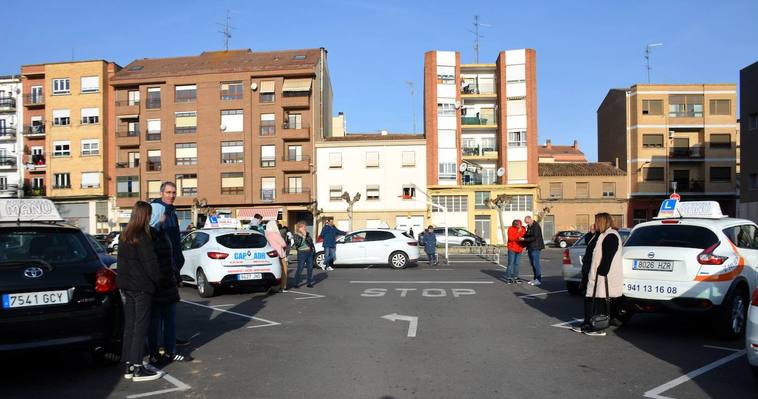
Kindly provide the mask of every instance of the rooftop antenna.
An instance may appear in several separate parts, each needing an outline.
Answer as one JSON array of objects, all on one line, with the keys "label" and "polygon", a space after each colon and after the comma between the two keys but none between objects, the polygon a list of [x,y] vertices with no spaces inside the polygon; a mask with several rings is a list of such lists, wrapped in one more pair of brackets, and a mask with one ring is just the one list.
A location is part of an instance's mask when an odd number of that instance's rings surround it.
[{"label": "rooftop antenna", "polygon": [[650,60],[651,50],[654,46],[655,47],[663,46],[663,43],[653,43],[651,44],[647,44],[645,50],[645,59],[646,61],[647,79],[649,85],[651,83],[651,79],[650,74],[652,68],[650,64]]},{"label": "rooftop antenna", "polygon": [[485,36],[480,35],[479,30],[480,27],[491,27],[491,25],[479,22],[479,16],[475,14],[473,23],[474,27],[474,30],[468,30],[475,35],[474,54],[475,52],[475,63],[478,64],[479,62],[480,38],[482,38]]},{"label": "rooftop antenna", "polygon": [[222,26],[223,30],[219,31],[224,37],[224,43],[225,51],[229,51],[229,40],[232,36],[231,35],[231,30],[236,29],[236,27],[231,26],[230,22],[231,22],[231,12],[237,13],[236,11],[232,11],[227,9],[226,15],[226,19],[225,23],[217,23],[217,25]]},{"label": "rooftop antenna", "polygon": [[415,134],[416,132],[416,118],[415,99],[415,95],[414,82],[412,81],[408,81],[404,82],[408,85],[410,91],[412,108],[412,119],[413,117],[412,125],[413,129],[412,133]]}]

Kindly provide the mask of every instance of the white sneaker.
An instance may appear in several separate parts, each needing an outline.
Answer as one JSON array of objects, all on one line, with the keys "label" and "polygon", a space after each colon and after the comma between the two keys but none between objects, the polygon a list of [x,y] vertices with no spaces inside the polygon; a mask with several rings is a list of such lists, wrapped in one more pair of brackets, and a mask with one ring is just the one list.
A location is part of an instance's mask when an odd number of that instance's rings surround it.
[{"label": "white sneaker", "polygon": [[326,270],[326,267],[323,265],[318,266],[323,270]]},{"label": "white sneaker", "polygon": [[528,283],[528,284],[534,286],[540,286],[542,283],[538,280],[533,280]]},{"label": "white sneaker", "polygon": [[328,268],[327,266],[325,270],[327,271],[331,271],[334,270],[330,265]]}]

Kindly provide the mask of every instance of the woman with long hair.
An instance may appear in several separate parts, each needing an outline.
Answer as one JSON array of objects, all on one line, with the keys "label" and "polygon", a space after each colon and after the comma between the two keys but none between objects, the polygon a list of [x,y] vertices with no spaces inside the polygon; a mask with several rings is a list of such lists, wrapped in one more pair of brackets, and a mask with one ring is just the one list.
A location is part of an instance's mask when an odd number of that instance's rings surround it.
[{"label": "woman with long hair", "polygon": [[265,236],[268,242],[274,250],[276,250],[280,259],[281,269],[281,275],[280,292],[287,292],[287,261],[286,252],[287,244],[281,234],[277,222],[271,219],[266,225],[265,232]]},{"label": "woman with long hair", "polygon": [[123,294],[124,302],[124,324],[122,358],[126,361],[125,378],[135,381],[146,381],[158,379],[163,375],[147,369],[143,365],[145,338],[149,329],[153,295],[159,287],[160,277],[158,261],[154,248],[149,225],[152,209],[148,202],[138,201],[133,208],[129,223],[119,237],[119,248],[117,260],[117,285]]},{"label": "woman with long hair", "polygon": [[313,286],[313,266],[315,255],[315,245],[311,236],[307,231],[305,221],[300,221],[295,225],[294,240],[294,247],[297,252],[297,265],[294,288],[299,287],[300,279],[303,267],[307,267],[307,287],[312,288]]},{"label": "woman with long hair", "polygon": [[506,283],[510,284],[515,283],[521,283],[519,276],[520,257],[524,249],[523,245],[521,243],[526,231],[520,220],[514,219],[511,227],[508,228],[507,233],[508,265],[506,271]]}]

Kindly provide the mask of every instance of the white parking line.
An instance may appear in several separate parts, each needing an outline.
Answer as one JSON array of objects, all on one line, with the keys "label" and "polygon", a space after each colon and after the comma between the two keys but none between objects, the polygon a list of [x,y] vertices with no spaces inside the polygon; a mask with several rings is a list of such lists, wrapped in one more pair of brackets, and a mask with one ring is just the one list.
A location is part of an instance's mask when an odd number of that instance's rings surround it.
[{"label": "white parking line", "polygon": [[544,292],[540,293],[521,295],[517,296],[520,298],[525,298],[532,299],[535,297],[539,296],[548,295],[556,293],[561,293],[569,291],[567,290],[558,290],[556,291]]},{"label": "white parking line", "polygon": [[263,322],[268,324],[248,327],[247,328],[267,327],[270,326],[280,325],[281,323],[276,322],[252,316],[232,311],[221,309],[211,306],[209,306],[190,301],[184,300],[180,302],[192,305],[209,309],[220,312],[227,313],[254,320]]},{"label": "white parking line", "polygon": [[745,355],[747,350],[735,350],[731,348],[725,348],[709,346],[704,346],[709,348],[726,350],[735,352],[725,357],[708,364],[698,369],[693,371],[646,392],[645,392],[644,397],[654,399],[674,399],[670,397],[661,395],[665,392],[691,380],[709,371],[719,367],[725,364]]},{"label": "white parking line", "polygon": [[[176,392],[180,392],[185,391],[191,389],[191,387],[183,382],[170,375],[166,373],[161,377],[176,387],[172,388],[155,391],[139,394],[129,395],[125,398],[132,399],[153,396],[167,393]],[[146,365],[145,368],[149,369],[156,372],[162,371],[150,365]]]},{"label": "white parking line", "polygon": [[565,329],[569,329],[575,325],[579,324],[584,320],[580,318],[574,318],[572,320],[555,324],[554,324],[550,326]]},{"label": "white parking line", "polygon": [[295,298],[295,300],[312,299],[320,298],[324,298],[327,296],[323,295],[322,295],[292,290],[294,289],[290,289],[286,292],[282,292],[285,294],[293,293],[296,294],[305,295],[306,297]]},{"label": "white parking line", "polygon": [[494,284],[494,282],[490,281],[350,281],[351,284]]},{"label": "white parking line", "polygon": [[432,271],[440,271],[455,270],[452,268],[424,268],[419,270]]}]

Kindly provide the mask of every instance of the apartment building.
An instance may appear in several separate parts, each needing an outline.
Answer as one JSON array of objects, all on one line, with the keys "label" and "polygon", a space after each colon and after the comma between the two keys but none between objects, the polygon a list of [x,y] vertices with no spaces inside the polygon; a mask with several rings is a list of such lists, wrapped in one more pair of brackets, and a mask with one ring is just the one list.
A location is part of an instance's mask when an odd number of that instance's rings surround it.
[{"label": "apartment building", "polygon": [[587,162],[585,155],[579,148],[578,140],[574,140],[572,145],[553,145],[551,139],[547,139],[545,145],[540,145],[538,151],[539,163],[566,163]]},{"label": "apartment building", "polygon": [[437,225],[465,227],[493,243],[503,243],[503,238],[500,233],[497,211],[487,200],[509,195],[510,200],[506,205],[502,200],[504,220],[510,220],[532,214],[537,191],[538,169],[538,152],[536,74],[536,52],[531,49],[500,51],[494,64],[463,64],[459,51],[430,51],[425,54],[424,77],[424,123],[427,140],[427,180],[428,190],[434,203],[447,209],[447,222],[443,221],[445,212],[435,207],[431,208],[432,222]]},{"label": "apartment building", "polygon": [[648,220],[656,215],[662,201],[675,191],[685,200],[713,200],[719,202],[724,213],[733,216],[736,212],[737,186],[736,177],[736,84],[637,84],[628,89],[610,89],[597,112],[598,136],[598,160],[616,165],[626,171],[630,197],[628,217],[630,226]]},{"label": "apartment building", "polygon": [[111,80],[115,91],[116,140],[114,150],[115,178],[113,182],[120,225],[126,223],[135,200],[158,198],[161,181],[175,181],[178,193],[176,204],[182,228],[191,222],[201,226],[208,214],[223,214],[249,221],[256,212],[268,219],[282,218],[285,223],[300,220],[312,221],[313,203],[315,199],[313,171],[315,137],[325,137],[330,130],[332,94],[327,65],[327,51],[323,48],[266,52],[254,52],[250,50],[208,51],[196,56],[134,60]]},{"label": "apartment building", "polygon": [[[426,141],[422,135],[396,134],[351,134],[341,137],[332,137],[316,144],[317,158],[317,196],[322,218],[334,219],[337,227],[345,231],[363,228],[387,227],[420,233],[426,221],[427,210],[426,183]],[[350,201],[356,198],[356,194],[360,194],[359,200],[353,204],[352,225],[347,210]]]},{"label": "apartment building", "polygon": [[558,231],[569,230],[588,231],[590,226],[594,221],[594,215],[601,212],[610,213],[618,227],[626,227],[628,202],[627,195],[626,172],[607,163],[572,162],[539,163],[539,209],[542,215],[544,237],[549,240]]},{"label": "apartment building", "polygon": [[101,60],[50,63],[21,66],[21,71],[24,99],[23,131],[24,139],[24,190],[26,196],[47,196],[55,202],[62,217],[88,233],[108,233],[115,225],[112,215],[113,203],[109,198],[108,182],[112,178],[113,164],[107,149],[112,148],[114,138],[113,93],[108,81],[121,68],[116,63]]},{"label": "apartment building", "polygon": [[23,107],[21,105],[21,85],[19,76],[13,75],[9,76],[0,76],[0,198],[8,198],[21,197],[23,190],[22,176],[23,170],[22,155],[23,142],[19,126],[22,120]]},{"label": "apartment building", "polygon": [[[755,150],[758,146],[758,61],[740,70],[740,110],[739,129],[741,138],[740,143],[744,148]],[[758,221],[758,159],[752,151],[741,151],[740,156],[740,206],[739,213],[740,217]]]}]

